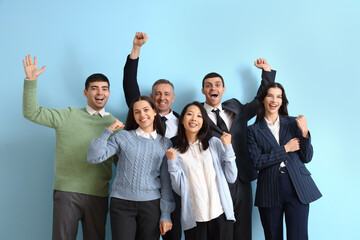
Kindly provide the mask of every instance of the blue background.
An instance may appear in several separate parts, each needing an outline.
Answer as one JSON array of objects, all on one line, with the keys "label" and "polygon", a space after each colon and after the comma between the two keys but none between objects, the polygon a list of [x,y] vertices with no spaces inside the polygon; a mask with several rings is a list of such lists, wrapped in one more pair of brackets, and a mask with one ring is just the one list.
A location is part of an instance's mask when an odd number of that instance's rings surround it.
[{"label": "blue background", "polygon": [[[87,104],[83,92],[85,78],[95,72],[101,72],[108,76],[111,82],[111,94],[106,109],[125,122],[127,109],[122,88],[123,65],[132,47],[132,41],[136,31],[148,32],[149,39],[140,54],[139,79],[142,93],[148,95],[153,82],[160,78],[170,79],[175,85],[176,98],[173,108],[179,112],[185,104],[193,100],[203,101],[205,97],[201,93],[201,80],[206,73],[216,71],[223,75],[227,89],[223,99],[235,97],[245,103],[253,98],[259,84],[261,71],[253,67],[253,61],[259,57],[266,58],[273,68],[278,71],[276,80],[284,85],[290,103],[289,110],[290,115],[305,114],[313,138],[314,156],[308,167],[324,197],[310,205],[309,229],[310,239],[360,239],[358,228],[360,211],[358,139],[359,131],[356,124],[359,120],[359,82],[360,0],[329,1],[321,0],[313,1],[261,0],[183,1],[94,1],[20,1],[0,0],[0,40],[1,91],[0,190],[0,239],[50,239],[52,222],[52,187],[54,175],[54,156],[55,138],[53,129],[37,125],[22,117],[22,95],[24,74],[22,60],[28,53],[38,57],[38,66],[48,66],[39,79],[38,90],[39,104],[44,107],[61,108],[69,106],[83,107]],[[254,207],[253,222],[253,240],[264,239],[258,212]],[[109,223],[107,229],[110,240]]]}]

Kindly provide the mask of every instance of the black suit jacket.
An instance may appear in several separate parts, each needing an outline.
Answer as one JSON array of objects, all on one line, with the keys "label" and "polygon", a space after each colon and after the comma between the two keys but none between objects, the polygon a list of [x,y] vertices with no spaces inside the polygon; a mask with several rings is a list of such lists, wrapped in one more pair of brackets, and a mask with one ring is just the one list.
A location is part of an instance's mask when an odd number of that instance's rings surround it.
[{"label": "black suit jacket", "polygon": [[[127,105],[130,107],[131,103],[136,99],[141,96],[137,80],[137,74],[138,64],[139,58],[135,59],[131,59],[128,54],[126,63],[124,67],[123,78],[123,88]],[[177,146],[177,136],[174,137],[170,139],[172,141],[173,145],[173,146]],[[179,118],[179,114],[174,111],[173,110],[173,114],[178,118]]]},{"label": "black suit jacket", "polygon": [[[252,162],[249,157],[247,143],[247,122],[257,114],[259,103],[258,98],[265,86],[269,83],[274,82],[276,73],[273,69],[271,72],[263,71],[262,74],[262,80],[256,96],[251,102],[244,104],[234,98],[226,101],[222,103],[222,108],[233,113],[234,113],[234,119],[232,125],[230,129],[230,133],[232,136],[232,145],[234,149],[236,157],[236,161],[238,170],[238,178],[243,182],[248,183],[257,178],[257,173],[253,166]],[[212,130],[212,135],[219,138],[222,136],[222,132],[220,128],[209,118],[210,125]]]},{"label": "black suit jacket", "polygon": [[[313,149],[311,143],[311,138],[304,138],[301,133],[298,127],[294,117],[280,117],[280,129],[279,136],[280,146],[268,127],[265,120],[263,119],[257,123],[250,126],[248,135],[249,151],[255,167],[259,172],[255,201],[255,205],[261,207],[275,207],[278,202],[278,190],[277,177],[279,173],[279,167],[281,162],[285,162],[287,171],[295,189],[298,197],[301,203],[306,204],[316,200],[322,196],[311,177],[311,175],[304,163],[310,162],[313,155]],[[295,137],[300,139],[300,151],[286,153],[284,146],[288,141]]]}]

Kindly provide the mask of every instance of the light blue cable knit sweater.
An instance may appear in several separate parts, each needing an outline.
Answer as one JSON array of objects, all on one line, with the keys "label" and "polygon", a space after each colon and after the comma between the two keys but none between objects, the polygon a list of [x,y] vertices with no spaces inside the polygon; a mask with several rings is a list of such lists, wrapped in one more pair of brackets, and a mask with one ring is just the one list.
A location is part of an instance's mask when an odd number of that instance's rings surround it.
[{"label": "light blue cable knit sweater", "polygon": [[171,221],[170,214],[175,208],[175,204],[173,198],[165,151],[171,147],[172,145],[170,140],[158,134],[156,139],[149,139],[136,135],[135,130],[128,131],[123,130],[108,139],[112,132],[106,128],[98,138],[93,140],[88,151],[87,160],[91,163],[100,163],[104,161],[114,154],[118,154],[119,159],[116,169],[116,175],[112,187],[111,197],[134,201],[148,201],[160,198],[160,205],[161,215],[160,222],[165,221]]}]

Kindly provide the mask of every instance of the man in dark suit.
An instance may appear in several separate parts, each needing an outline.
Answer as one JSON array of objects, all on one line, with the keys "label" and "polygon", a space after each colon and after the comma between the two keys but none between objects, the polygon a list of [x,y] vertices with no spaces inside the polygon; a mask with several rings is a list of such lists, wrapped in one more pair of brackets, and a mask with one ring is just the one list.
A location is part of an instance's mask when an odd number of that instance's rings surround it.
[{"label": "man in dark suit", "polygon": [[223,132],[229,132],[232,136],[232,143],[236,156],[236,160],[238,171],[238,176],[237,181],[233,184],[229,184],[230,189],[233,199],[236,222],[234,224],[234,240],[251,240],[252,231],[251,227],[252,217],[252,193],[251,182],[257,178],[257,173],[254,169],[248,153],[247,144],[247,122],[256,115],[259,104],[258,97],[266,85],[271,82],[274,82],[276,71],[271,70],[271,67],[265,59],[259,58],[254,64],[257,68],[262,69],[262,80],[256,96],[251,102],[244,104],[234,98],[221,103],[223,95],[226,89],[222,76],[217,73],[210,73],[205,76],[202,83],[202,92],[206,98],[204,105],[210,119],[210,123],[212,131],[212,135],[220,138]]},{"label": "man in dark suit", "polygon": [[[165,79],[159,79],[153,84],[150,96],[159,110],[159,114],[165,131],[165,137],[170,138],[174,146],[176,145],[177,137],[178,121],[179,115],[170,108],[175,99],[174,88],[173,84],[169,81]],[[136,32],[133,42],[133,47],[124,67],[123,87],[127,105],[130,106],[133,101],[141,95],[140,92],[137,80],[137,72],[140,49],[146,42],[148,38],[147,34],[142,32]],[[180,240],[182,235],[180,222],[181,202],[180,196],[173,192],[176,208],[174,212],[172,212],[171,217],[173,225],[171,230],[166,233],[163,237],[164,240]]]}]

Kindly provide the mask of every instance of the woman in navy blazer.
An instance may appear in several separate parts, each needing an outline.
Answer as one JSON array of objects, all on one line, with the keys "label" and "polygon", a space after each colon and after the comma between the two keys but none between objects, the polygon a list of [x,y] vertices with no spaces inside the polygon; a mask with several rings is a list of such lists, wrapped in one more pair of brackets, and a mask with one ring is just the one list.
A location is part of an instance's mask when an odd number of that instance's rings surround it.
[{"label": "woman in navy blazer", "polygon": [[313,153],[310,134],[308,130],[305,116],[291,117],[288,116],[287,107],[288,102],[282,85],[278,83],[269,83],[259,98],[260,103],[258,114],[255,123],[248,128],[248,138],[249,152],[255,169],[259,171],[255,201],[255,206],[258,206],[266,240],[283,240],[283,216],[285,212],[286,231],[288,240],[293,240],[297,239],[301,240],[308,239],[308,223],[309,203],[316,200],[322,196],[311,177],[310,173],[304,165],[311,161]]}]

